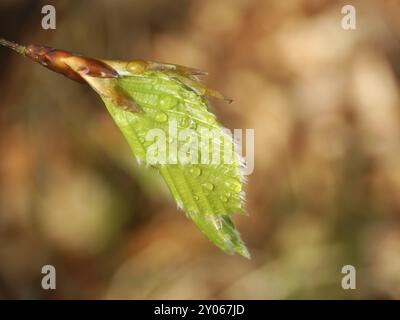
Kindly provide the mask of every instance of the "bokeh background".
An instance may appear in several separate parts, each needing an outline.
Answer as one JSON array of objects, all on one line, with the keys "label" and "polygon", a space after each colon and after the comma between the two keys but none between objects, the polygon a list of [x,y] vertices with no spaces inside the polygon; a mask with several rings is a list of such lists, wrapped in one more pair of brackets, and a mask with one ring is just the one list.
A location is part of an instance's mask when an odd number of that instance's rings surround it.
[{"label": "bokeh background", "polygon": [[[235,99],[231,105],[212,100],[214,113],[227,128],[255,128],[255,169],[246,186],[249,216],[234,219],[252,254],[251,260],[225,254],[212,245],[175,205],[163,183],[155,172],[137,165],[124,139],[95,93],[87,87],[70,81],[2,48],[0,54],[0,298],[97,299],[205,299],[400,298],[400,19],[399,1],[259,0],[135,0],[58,1],[0,0],[0,35],[19,42],[52,46],[96,57],[127,60],[139,58],[176,63],[210,71],[206,84]],[[341,7],[346,4],[355,5],[357,12],[357,30],[347,32],[341,28]],[[55,265],[57,272],[57,290],[48,292],[41,288],[41,267],[46,264]],[[57,8],[57,30],[41,29],[41,7],[51,3]],[[357,290],[341,289],[342,265],[353,264],[357,271]]]}]

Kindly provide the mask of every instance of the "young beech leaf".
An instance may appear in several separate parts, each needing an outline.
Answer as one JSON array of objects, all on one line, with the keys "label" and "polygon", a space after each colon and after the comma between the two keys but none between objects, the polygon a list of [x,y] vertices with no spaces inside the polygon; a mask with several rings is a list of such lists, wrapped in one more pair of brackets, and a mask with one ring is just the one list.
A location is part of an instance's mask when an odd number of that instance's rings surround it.
[{"label": "young beech leaf", "polygon": [[[244,214],[244,193],[242,189],[242,181],[240,157],[234,152],[234,144],[232,138],[224,132],[224,128],[217,122],[213,114],[209,112],[206,96],[227,99],[217,92],[206,88],[197,80],[197,76],[206,74],[198,70],[176,65],[145,61],[110,61],[83,57],[64,51],[46,47],[30,46],[24,47],[0,38],[0,43],[30,58],[48,68],[79,82],[86,82],[99,94],[117,125],[125,137],[138,161],[149,164],[158,170],[168,186],[179,208],[183,209],[198,227],[213,243],[226,252],[236,252],[248,258],[249,254],[230,218],[233,213]],[[155,145],[159,146],[158,153],[164,161],[149,161],[149,153]],[[189,134],[181,136],[185,129],[190,129]],[[212,161],[216,153],[219,157],[219,161]]]}]

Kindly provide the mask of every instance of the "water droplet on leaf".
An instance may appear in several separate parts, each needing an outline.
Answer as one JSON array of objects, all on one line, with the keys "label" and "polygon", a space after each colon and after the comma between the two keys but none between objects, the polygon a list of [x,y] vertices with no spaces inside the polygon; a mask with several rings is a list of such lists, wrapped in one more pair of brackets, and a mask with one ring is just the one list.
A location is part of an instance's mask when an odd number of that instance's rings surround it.
[{"label": "water droplet on leaf", "polygon": [[200,176],[201,172],[201,169],[196,167],[192,168],[188,171],[195,177],[196,177]]},{"label": "water droplet on leaf", "polygon": [[176,98],[169,96],[164,96],[159,100],[159,104],[160,108],[164,110],[169,109],[173,107],[177,104],[178,100]]},{"label": "water droplet on leaf", "polygon": [[210,191],[212,191],[214,189],[214,185],[212,183],[206,182],[207,183],[203,183],[202,186],[205,190]]},{"label": "water droplet on leaf", "polygon": [[155,116],[155,120],[159,122],[164,122],[168,120],[168,116],[163,112],[157,112]]},{"label": "water droplet on leaf", "polygon": [[225,184],[226,186],[235,192],[240,192],[242,189],[241,183],[238,181],[234,179],[231,179],[225,182]]}]

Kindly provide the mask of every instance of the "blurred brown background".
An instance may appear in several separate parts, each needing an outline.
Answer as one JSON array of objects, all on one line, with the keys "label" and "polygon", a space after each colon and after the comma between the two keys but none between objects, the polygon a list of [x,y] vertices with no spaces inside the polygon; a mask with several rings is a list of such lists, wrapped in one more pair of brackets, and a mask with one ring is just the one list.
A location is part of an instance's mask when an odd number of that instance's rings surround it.
[{"label": "blurred brown background", "polygon": [[[251,260],[225,254],[212,245],[175,205],[163,183],[153,171],[137,165],[124,139],[99,99],[89,88],[71,81],[1,48],[0,101],[0,298],[99,299],[198,298],[253,298],[257,299],[316,298],[400,298],[400,89],[400,2],[394,1],[243,0],[63,1],[2,0],[0,4],[0,35],[19,42],[52,46],[96,57],[127,60],[141,58],[187,65],[210,71],[205,83],[235,99],[231,105],[212,100],[219,121],[229,128],[255,128],[255,169],[246,186],[250,216],[234,218],[252,254]],[[57,268],[57,291],[41,290],[41,267],[50,263]],[[357,31],[346,31],[341,28],[341,6],[351,4],[357,8]],[[41,7],[53,3],[57,10],[57,30],[41,30]],[[357,268],[357,290],[342,290],[340,269],[348,263]]]}]

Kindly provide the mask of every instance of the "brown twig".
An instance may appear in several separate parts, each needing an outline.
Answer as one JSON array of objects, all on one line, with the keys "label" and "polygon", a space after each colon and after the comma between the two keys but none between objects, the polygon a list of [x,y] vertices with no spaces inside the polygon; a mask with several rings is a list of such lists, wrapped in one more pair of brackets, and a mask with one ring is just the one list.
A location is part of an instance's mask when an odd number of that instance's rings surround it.
[{"label": "brown twig", "polygon": [[5,47],[9,48],[18,53],[25,55],[26,49],[26,47],[13,42],[7,40],[2,38],[0,38],[0,45],[4,46]]}]

